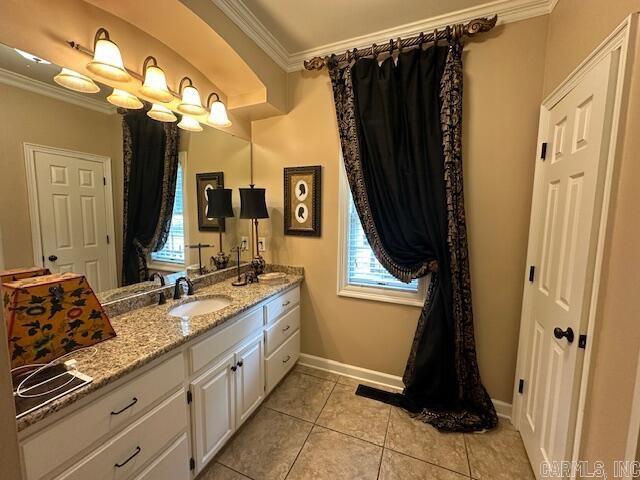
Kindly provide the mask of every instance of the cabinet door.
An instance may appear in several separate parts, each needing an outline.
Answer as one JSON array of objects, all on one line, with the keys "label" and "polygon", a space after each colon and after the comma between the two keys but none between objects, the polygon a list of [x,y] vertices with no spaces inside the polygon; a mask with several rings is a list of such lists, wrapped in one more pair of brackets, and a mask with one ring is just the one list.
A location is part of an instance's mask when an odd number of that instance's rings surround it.
[{"label": "cabinet door", "polygon": [[234,432],[235,428],[235,391],[234,387],[235,379],[235,358],[233,353],[227,356],[219,363],[194,380],[191,386],[193,397],[192,413],[193,417],[193,430],[195,441],[196,473],[208,463]]},{"label": "cabinet door", "polygon": [[247,343],[236,352],[236,362],[237,368],[236,373],[236,419],[238,428],[263,400],[265,384],[264,381],[264,361],[263,334],[259,336],[255,337]]}]

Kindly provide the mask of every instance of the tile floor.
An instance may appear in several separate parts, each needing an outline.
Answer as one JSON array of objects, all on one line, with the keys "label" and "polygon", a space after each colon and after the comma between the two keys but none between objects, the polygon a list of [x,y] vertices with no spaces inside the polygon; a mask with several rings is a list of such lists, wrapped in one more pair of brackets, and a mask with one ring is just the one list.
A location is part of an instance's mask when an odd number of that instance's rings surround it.
[{"label": "tile floor", "polygon": [[422,479],[445,480],[491,480],[534,479],[520,436],[509,422],[503,420],[496,430],[482,434],[443,434],[430,426],[412,419],[402,410],[354,394],[359,382],[349,378],[298,365],[269,396],[260,408],[242,427],[197,480],[293,480],[308,479],[321,480],[356,479],[405,480]]}]

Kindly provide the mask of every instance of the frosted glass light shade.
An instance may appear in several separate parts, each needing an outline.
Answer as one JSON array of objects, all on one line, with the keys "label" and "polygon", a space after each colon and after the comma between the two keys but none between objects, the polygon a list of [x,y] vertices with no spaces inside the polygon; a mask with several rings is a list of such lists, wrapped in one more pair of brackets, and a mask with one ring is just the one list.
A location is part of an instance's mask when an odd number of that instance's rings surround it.
[{"label": "frosted glass light shade", "polygon": [[93,60],[87,64],[87,69],[97,75],[112,80],[122,82],[127,82],[131,80],[131,76],[126,70],[124,66],[120,51],[116,44],[105,38],[95,41],[95,48]]},{"label": "frosted glass light shade", "polygon": [[165,107],[161,105],[153,103],[151,109],[146,113],[149,117],[162,122],[173,122],[177,120],[177,118],[172,111]]},{"label": "frosted glass light shade", "polygon": [[191,117],[184,115],[178,125],[178,127],[184,130],[195,132],[199,132],[203,130],[202,126],[200,124],[197,120]]},{"label": "frosted glass light shade", "polygon": [[199,92],[195,87],[191,86],[185,86],[182,92],[182,98],[181,102],[177,107],[180,112],[188,114],[197,115],[205,114],[205,110],[202,104]]},{"label": "frosted glass light shade", "polygon": [[221,101],[217,100],[211,104],[211,108],[210,113],[207,120],[211,125],[222,127],[228,127],[232,125],[232,124],[228,117],[225,105]]},{"label": "frosted glass light shade", "polygon": [[146,69],[144,76],[144,82],[141,91],[144,96],[150,99],[158,102],[167,103],[171,101],[173,97],[167,86],[165,72],[157,66],[149,65]]},{"label": "frosted glass light shade", "polygon": [[114,88],[113,93],[107,97],[107,101],[114,105],[124,108],[129,109],[139,109],[143,107],[143,103],[135,96],[126,91]]},{"label": "frosted glass light shade", "polygon": [[62,68],[60,73],[54,76],[54,80],[57,84],[74,91],[82,93],[96,93],[100,91],[100,87],[90,78],[86,76],[67,68]]}]

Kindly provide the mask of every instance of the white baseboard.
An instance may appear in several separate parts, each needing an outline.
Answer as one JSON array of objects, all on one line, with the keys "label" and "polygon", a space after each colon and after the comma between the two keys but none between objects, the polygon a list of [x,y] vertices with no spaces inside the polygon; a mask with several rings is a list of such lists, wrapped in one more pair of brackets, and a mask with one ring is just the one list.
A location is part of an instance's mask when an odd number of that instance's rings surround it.
[{"label": "white baseboard", "polygon": [[[301,353],[298,364],[324,371],[342,375],[383,386],[401,389],[404,387],[401,377],[359,367],[312,355]],[[492,400],[499,417],[511,420],[512,406],[511,404],[498,400]]]}]

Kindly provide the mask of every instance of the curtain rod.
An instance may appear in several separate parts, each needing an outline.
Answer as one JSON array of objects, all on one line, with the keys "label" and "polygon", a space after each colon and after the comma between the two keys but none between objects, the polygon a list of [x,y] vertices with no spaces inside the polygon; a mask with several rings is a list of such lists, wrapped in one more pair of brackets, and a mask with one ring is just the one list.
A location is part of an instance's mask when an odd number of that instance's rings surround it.
[{"label": "curtain rod", "polygon": [[437,40],[445,40],[451,37],[455,38],[472,37],[479,33],[490,31],[497,24],[497,14],[492,17],[484,17],[474,19],[465,24],[461,23],[447,26],[441,30],[435,29],[434,32],[426,34],[422,33],[418,35],[405,39],[398,38],[397,40],[390,39],[389,42],[381,45],[374,44],[370,47],[360,50],[356,48],[339,55],[334,55],[322,57],[317,56],[309,60],[304,60],[304,67],[308,70],[320,70],[329,65],[330,61],[341,63],[350,61],[351,59],[378,55],[385,52],[392,53],[394,49],[400,49],[419,46],[427,42],[433,42]]}]

